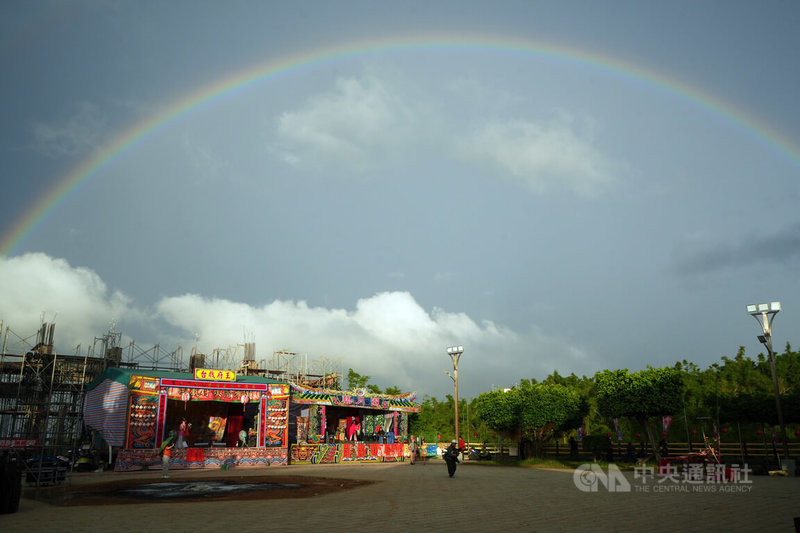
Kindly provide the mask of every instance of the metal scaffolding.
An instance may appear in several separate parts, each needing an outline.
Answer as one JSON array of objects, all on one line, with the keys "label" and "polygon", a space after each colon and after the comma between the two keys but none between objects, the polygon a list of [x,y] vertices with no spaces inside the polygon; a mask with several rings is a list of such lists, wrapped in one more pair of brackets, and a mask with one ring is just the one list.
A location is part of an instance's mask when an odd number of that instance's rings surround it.
[{"label": "metal scaffolding", "polygon": [[119,367],[179,371],[184,370],[181,348],[168,353],[157,345],[147,349],[140,348],[132,340],[125,351],[120,345],[122,335],[111,327],[107,333],[95,339],[83,355],[80,344],[72,355],[58,354],[54,348],[55,324],[43,322],[37,333],[27,336],[19,335],[8,326],[3,333],[3,348],[0,354],[0,439],[7,445],[22,442],[35,453],[54,456],[66,454],[68,450],[75,450],[89,435],[84,434],[83,421],[84,398],[87,386],[109,367]]},{"label": "metal scaffolding", "polygon": [[271,359],[268,363],[264,360],[260,361],[260,366],[267,369],[260,374],[275,379],[284,380],[322,389],[333,389],[340,388],[343,364],[343,358],[322,356],[310,361],[307,354],[300,354],[286,350],[274,351]]},{"label": "metal scaffolding", "polygon": [[0,441],[22,440],[33,441],[41,454],[57,455],[76,448],[90,436],[84,434],[83,421],[84,398],[87,386],[109,367],[115,367],[182,372],[195,368],[212,368],[233,370],[242,375],[258,375],[319,388],[340,388],[344,358],[322,356],[310,361],[308,355],[284,350],[274,351],[269,362],[265,359],[256,360],[255,342],[214,349],[210,354],[201,354],[193,347],[188,361],[184,361],[182,346],[173,351],[166,351],[158,344],[148,348],[139,347],[133,340],[124,349],[121,345],[122,334],[115,331],[113,323],[104,335],[95,338],[86,351],[77,346],[73,355],[58,354],[54,349],[55,323],[43,322],[36,334],[21,336],[8,327],[0,331],[3,336],[3,348],[0,354]]}]

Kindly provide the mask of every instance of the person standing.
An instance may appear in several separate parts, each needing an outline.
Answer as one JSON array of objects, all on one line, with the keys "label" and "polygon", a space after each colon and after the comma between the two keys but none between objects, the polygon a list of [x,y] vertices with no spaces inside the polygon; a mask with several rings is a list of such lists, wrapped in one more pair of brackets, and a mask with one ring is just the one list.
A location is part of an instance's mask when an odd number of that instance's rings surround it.
[{"label": "person standing", "polygon": [[669,455],[669,450],[667,442],[665,438],[662,438],[662,439],[659,444],[658,449],[659,454],[661,458],[667,458]]},{"label": "person standing", "polygon": [[570,436],[569,441],[569,447],[570,451],[569,454],[569,459],[574,460],[578,459],[578,446],[577,442],[574,437]]},{"label": "person standing", "polygon": [[188,433],[189,424],[187,423],[186,418],[182,418],[182,420],[179,426],[178,434],[177,443],[178,448],[184,448],[189,447],[185,440]]},{"label": "person standing", "polygon": [[449,477],[453,477],[455,473],[458,461],[460,462],[458,458],[459,453],[459,449],[457,445],[457,441],[453,439],[448,447],[443,453],[443,457],[446,463]]},{"label": "person standing", "polygon": [[458,445],[459,451],[462,455],[465,452],[466,448],[466,444],[462,437],[460,435],[458,438]]},{"label": "person standing", "polygon": [[415,460],[417,448],[416,441],[414,435],[409,435],[409,444],[410,460],[410,464],[413,465],[415,464]]},{"label": "person standing", "polygon": [[169,465],[171,457],[171,453],[173,448],[175,444],[174,439],[174,435],[170,433],[170,436],[163,442],[161,447],[162,461],[162,478],[169,478]]}]

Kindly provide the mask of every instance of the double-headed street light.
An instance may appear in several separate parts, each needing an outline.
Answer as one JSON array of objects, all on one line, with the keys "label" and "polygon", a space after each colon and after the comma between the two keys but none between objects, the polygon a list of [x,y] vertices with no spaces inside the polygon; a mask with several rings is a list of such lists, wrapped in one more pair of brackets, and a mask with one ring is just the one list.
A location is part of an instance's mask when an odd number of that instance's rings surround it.
[{"label": "double-headed street light", "polygon": [[771,327],[775,316],[781,309],[781,303],[776,301],[769,303],[751,304],[747,306],[747,312],[753,316],[760,325],[763,334],[758,336],[758,340],[767,348],[770,365],[773,384],[778,421],[781,429],[781,436],[783,443],[783,450],[785,459],[789,460],[789,453],[787,440],[780,399],[779,387],[777,379],[775,359],[774,353],[772,348]]},{"label": "double-headed street light", "polygon": [[450,356],[453,362],[453,374],[451,377],[454,382],[455,412],[455,439],[458,440],[460,436],[459,433],[458,394],[458,361],[464,350],[462,346],[452,346],[447,348],[447,352]]}]

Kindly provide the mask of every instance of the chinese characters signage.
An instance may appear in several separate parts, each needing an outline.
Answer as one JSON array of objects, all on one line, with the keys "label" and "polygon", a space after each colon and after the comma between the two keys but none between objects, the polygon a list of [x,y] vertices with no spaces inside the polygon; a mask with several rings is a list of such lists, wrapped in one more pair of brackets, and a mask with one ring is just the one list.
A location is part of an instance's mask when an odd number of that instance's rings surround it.
[{"label": "chinese characters signage", "polygon": [[236,376],[235,372],[228,370],[202,369],[194,369],[194,378],[200,380],[232,381],[236,381]]},{"label": "chinese characters signage", "polygon": [[9,448],[21,448],[34,447],[39,445],[39,439],[0,439],[0,448],[4,449]]}]

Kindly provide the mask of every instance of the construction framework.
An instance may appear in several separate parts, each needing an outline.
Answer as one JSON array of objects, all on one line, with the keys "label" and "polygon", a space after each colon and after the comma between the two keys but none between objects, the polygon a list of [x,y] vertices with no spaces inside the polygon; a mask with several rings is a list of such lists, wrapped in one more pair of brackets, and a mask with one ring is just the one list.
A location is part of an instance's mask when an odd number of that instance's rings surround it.
[{"label": "construction framework", "polygon": [[287,381],[309,387],[324,389],[341,389],[341,380],[343,369],[343,357],[330,357],[322,356],[310,361],[307,354],[299,354],[285,349],[273,352],[272,357],[268,362],[264,359],[256,362],[255,357],[255,343],[246,343],[245,348],[245,353],[238,373],[245,375],[257,375],[274,379]]},{"label": "construction framework", "polygon": [[184,362],[182,346],[170,352],[158,345],[145,349],[131,341],[126,348],[121,346],[122,334],[115,331],[113,323],[107,333],[95,339],[85,352],[79,344],[72,355],[58,354],[54,348],[55,323],[43,322],[35,334],[22,336],[0,323],[0,334],[4,335],[0,357],[0,448],[24,448],[30,455],[47,456],[65,455],[83,445],[93,446],[92,435],[85,433],[83,421],[84,398],[87,387],[109,367],[185,372],[195,368],[212,368],[233,370],[242,375],[258,375],[318,388],[338,388],[342,373],[342,358],[321,357],[310,362],[308,356],[284,350],[273,352],[271,360],[256,361],[255,342],[250,342],[222,349],[214,349],[210,355],[197,353],[196,347],[192,349],[188,363]]},{"label": "construction framework", "polygon": [[32,455],[45,456],[63,455],[90,440],[91,436],[84,433],[83,420],[83,407],[86,387],[110,366],[155,369],[179,370],[181,356],[179,351],[166,353],[157,345],[150,349],[142,349],[131,342],[127,351],[127,358],[123,358],[125,350],[119,344],[122,336],[111,328],[105,335],[95,338],[91,346],[82,353],[81,346],[72,355],[58,354],[54,348],[55,323],[43,323],[34,335],[21,336],[8,327],[0,331],[3,335],[2,352],[0,356],[0,448],[23,448]]}]

